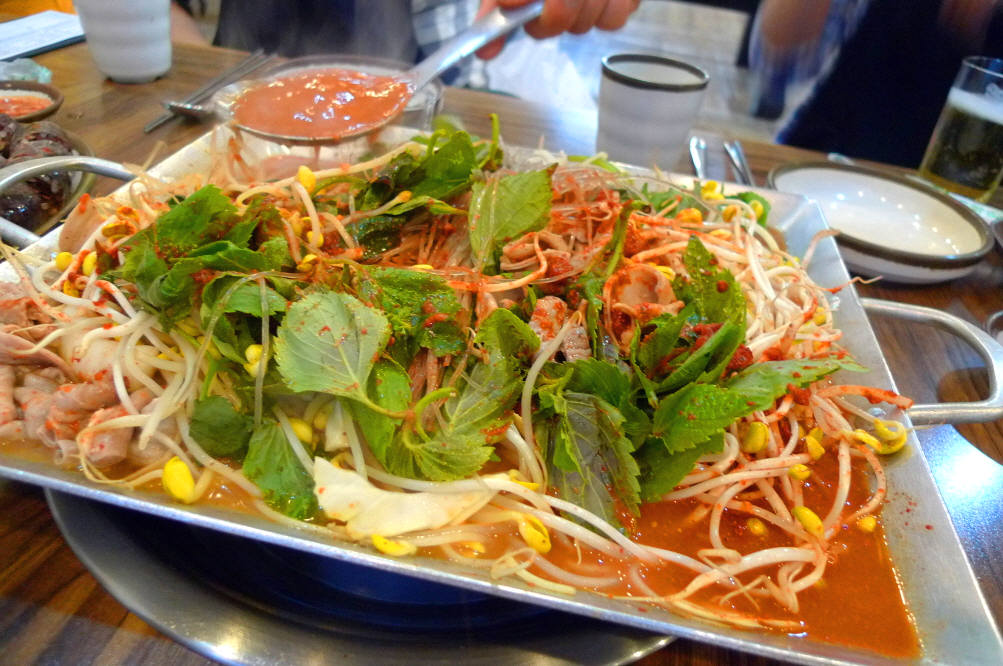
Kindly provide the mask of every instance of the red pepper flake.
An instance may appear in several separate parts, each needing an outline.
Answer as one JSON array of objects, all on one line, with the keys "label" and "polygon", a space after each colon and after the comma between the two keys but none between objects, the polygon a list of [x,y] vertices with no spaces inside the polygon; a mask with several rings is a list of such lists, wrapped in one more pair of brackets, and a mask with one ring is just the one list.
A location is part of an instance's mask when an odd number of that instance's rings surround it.
[{"label": "red pepper flake", "polygon": [[928,524],[924,527],[928,530],[933,530],[933,526],[929,524]]},{"label": "red pepper flake", "polygon": [[793,384],[788,384],[787,387],[788,392],[793,398],[794,402],[800,405],[809,405],[811,394],[809,390],[800,388]]},{"label": "red pepper flake", "polygon": [[696,420],[696,415],[692,413],[688,413],[690,414],[687,414],[687,420]]},{"label": "red pepper flake", "polygon": [[437,323],[444,321],[448,319],[448,315],[440,312],[441,313],[436,313],[427,318],[424,324],[425,329],[430,328]]},{"label": "red pepper flake", "polygon": [[752,364],[754,359],[751,351],[746,345],[739,345],[732,357],[727,364],[726,371],[732,372],[736,372],[744,369]]},{"label": "red pepper flake", "polygon": [[319,332],[320,333],[330,332],[331,330],[329,326],[327,325],[326,325],[322,327]]},{"label": "red pepper flake", "polygon": [[777,347],[772,347],[767,349],[763,353],[763,360],[768,361],[776,361],[784,359],[784,354],[782,350]]},{"label": "red pepper flake", "polygon": [[794,378],[798,378],[802,377],[802,374],[799,372],[793,372],[792,375]]},{"label": "red pepper flake", "polygon": [[727,281],[723,280],[719,280],[716,284],[716,290],[721,293],[726,292],[729,287]]}]

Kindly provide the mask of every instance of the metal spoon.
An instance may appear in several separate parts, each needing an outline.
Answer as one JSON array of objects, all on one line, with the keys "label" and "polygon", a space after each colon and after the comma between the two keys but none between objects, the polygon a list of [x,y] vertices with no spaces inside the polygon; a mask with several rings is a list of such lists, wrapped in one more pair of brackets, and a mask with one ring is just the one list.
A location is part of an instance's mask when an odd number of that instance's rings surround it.
[{"label": "metal spoon", "polygon": [[743,150],[741,142],[737,141],[725,141],[723,145],[735,168],[735,172],[742,184],[755,186],[755,182],[749,165]]},{"label": "metal spoon", "polygon": [[216,111],[213,107],[200,104],[180,102],[181,101],[167,101],[164,105],[169,111],[175,114],[186,116],[200,121],[205,120],[215,115]]},{"label": "metal spoon", "polygon": [[[396,77],[408,83],[412,92],[416,92],[450,67],[492,41],[507,34],[541,15],[544,3],[536,1],[512,10],[494,9],[443,45],[424,60]],[[177,111],[195,116],[215,112],[228,120],[232,120],[232,105],[253,81],[229,85],[214,96],[212,107],[193,104],[174,106]],[[336,143],[379,131],[393,118],[349,134],[331,138],[318,138],[273,134],[235,123],[240,129],[275,142],[300,145],[319,145]]]},{"label": "metal spoon", "polygon": [[707,179],[706,168],[706,142],[702,137],[693,136],[689,142],[689,152],[694,171],[698,179],[702,181]]},{"label": "metal spoon", "polygon": [[476,21],[468,28],[443,45],[421,62],[400,77],[410,81],[415,91],[419,90],[447,69],[463,58],[473,54],[479,49],[496,39],[522,26],[526,23],[540,16],[543,10],[544,2],[539,0],[511,10],[495,9]]}]

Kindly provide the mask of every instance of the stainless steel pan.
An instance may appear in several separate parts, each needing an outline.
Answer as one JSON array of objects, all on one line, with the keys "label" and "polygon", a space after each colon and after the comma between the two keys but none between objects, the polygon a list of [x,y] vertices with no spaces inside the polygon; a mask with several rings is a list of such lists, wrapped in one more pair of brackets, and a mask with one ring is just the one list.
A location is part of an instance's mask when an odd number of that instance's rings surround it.
[{"label": "stainless steel pan", "polygon": [[[78,473],[0,453],[0,474],[19,480],[268,543],[277,544],[328,557],[444,583],[657,632],[672,634],[770,657],[807,664],[976,664],[1003,663],[1003,640],[986,605],[918,440],[911,435],[907,450],[887,460],[886,470],[891,491],[883,512],[887,541],[924,646],[924,655],[906,663],[844,646],[820,643],[793,636],[749,632],[710,625],[656,608],[647,609],[586,592],[567,597],[512,581],[495,581],[449,562],[429,558],[393,559],[352,544],[338,543],[257,517],[206,506],[183,507],[156,493],[135,492],[89,483]],[[893,317],[949,330],[972,345],[989,366],[990,396],[983,402],[917,406],[910,410],[915,424],[991,421],[1003,415],[1003,349],[989,336],[968,323],[936,310],[857,297],[831,237],[819,245],[809,272],[822,287],[846,286],[837,295],[836,325],[844,331],[844,344],[870,372],[864,382],[894,391],[895,385],[868,321],[867,313]],[[825,223],[818,205],[797,197],[767,190],[756,190],[771,202],[773,222],[785,232],[791,252],[801,254]],[[202,137],[152,170],[153,175],[166,178],[207,169],[213,142],[227,140],[223,134]],[[337,161],[357,160],[368,147],[348,145],[335,148]],[[534,151],[508,148],[509,157],[530,162],[540,159]],[[261,143],[251,146],[258,154],[297,151]],[[409,130],[389,130],[384,138],[390,143],[410,138]],[[31,250],[43,254],[56,242],[51,233]],[[860,618],[873,631],[880,631],[880,618]],[[0,279],[12,279],[9,267],[0,266]]]}]

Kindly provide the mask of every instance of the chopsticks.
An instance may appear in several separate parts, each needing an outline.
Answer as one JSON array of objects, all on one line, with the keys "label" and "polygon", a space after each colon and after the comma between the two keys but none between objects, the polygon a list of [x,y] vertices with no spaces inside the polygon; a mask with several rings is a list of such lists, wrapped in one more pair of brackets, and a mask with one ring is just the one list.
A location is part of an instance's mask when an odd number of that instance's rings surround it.
[{"label": "chopsticks", "polygon": [[[208,99],[221,88],[240,79],[263,66],[275,58],[274,54],[265,55],[263,49],[258,49],[243,60],[214,78],[181,101],[186,104],[198,104]],[[149,133],[174,118],[177,114],[167,111],[144,127],[144,133]]]}]

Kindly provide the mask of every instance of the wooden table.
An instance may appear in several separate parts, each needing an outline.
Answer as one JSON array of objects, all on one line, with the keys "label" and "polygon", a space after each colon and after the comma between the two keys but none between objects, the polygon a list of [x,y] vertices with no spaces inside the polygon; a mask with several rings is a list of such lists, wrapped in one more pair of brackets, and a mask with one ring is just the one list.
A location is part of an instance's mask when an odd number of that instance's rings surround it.
[{"label": "wooden table", "polygon": [[[0,481],[0,664],[116,665],[141,663],[183,666],[212,663],[158,633],[108,595],[69,550],[51,518],[40,489]],[[98,73],[84,44],[38,56],[37,61],[54,71],[54,83],[62,89],[67,101],[54,120],[85,138],[100,157],[142,163],[162,141],[162,156],[185,145],[207,130],[205,126],[178,120],[147,136],[140,128],[158,114],[162,100],[182,97],[243,55],[218,48],[176,47],[174,69],[168,77],[148,85],[131,86],[109,83]],[[1003,461],[1003,421],[981,425],[933,428],[921,436],[929,455],[945,457],[974,445],[990,457],[978,460],[979,496],[967,497],[964,492],[944,495],[998,623],[1003,619],[1003,565],[994,554],[1003,551],[1003,531],[995,521],[1003,491],[1003,468],[991,459]],[[875,320],[878,335],[902,392],[923,402],[976,400],[987,391],[987,375],[978,356],[941,332]],[[498,112],[506,139],[514,145],[543,145],[573,153],[589,153],[594,145],[595,118],[568,110],[560,111],[509,98],[462,90],[447,90],[444,110],[456,116],[473,133],[488,134],[490,112]],[[995,252],[971,276],[949,284],[917,288],[875,284],[859,287],[861,294],[935,307],[978,324],[1003,306],[1003,263]],[[697,664],[766,664],[775,662],[681,640],[639,662],[645,666]],[[788,147],[747,143],[745,148],[759,184],[773,165],[820,156]],[[718,137],[707,136],[713,177],[727,178]],[[116,183],[101,182],[98,190],[108,192]],[[689,173],[688,162],[678,168]]]}]

